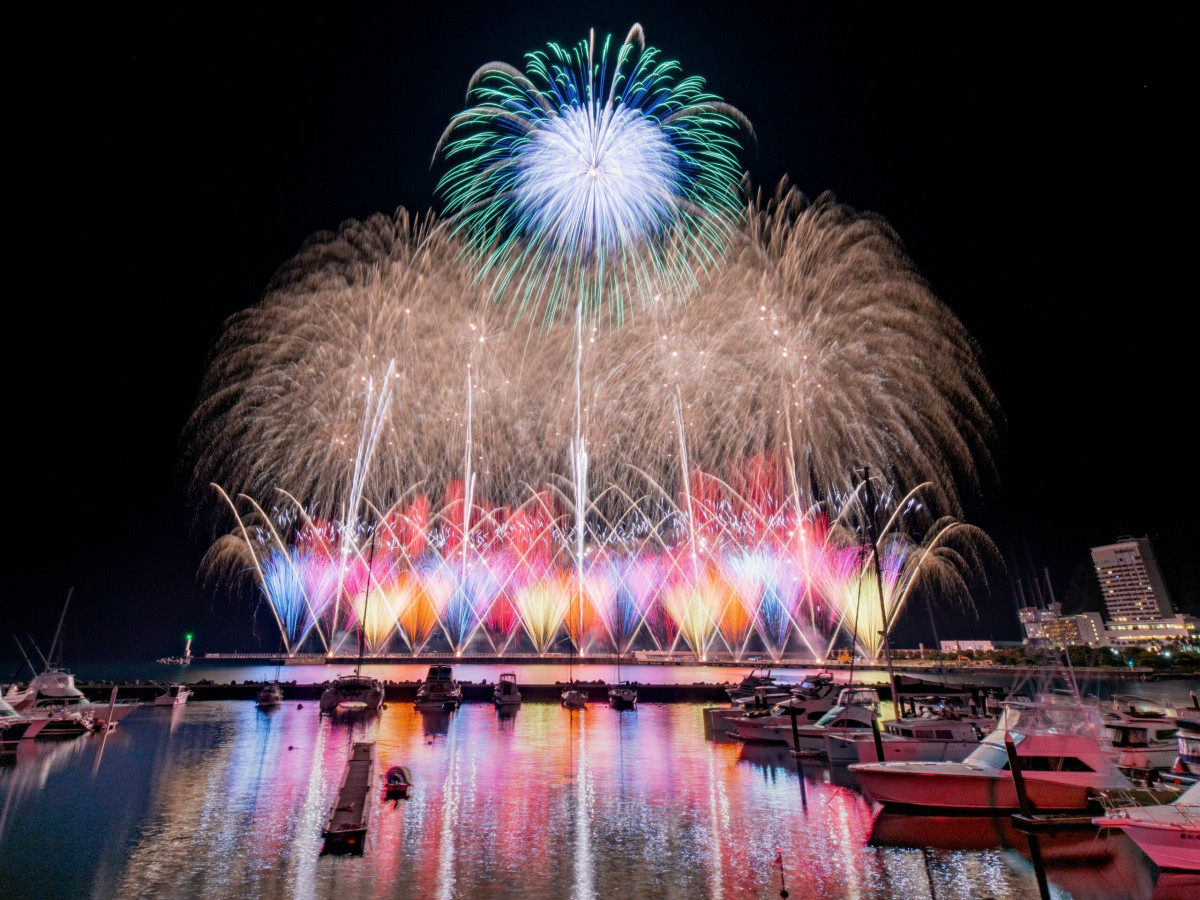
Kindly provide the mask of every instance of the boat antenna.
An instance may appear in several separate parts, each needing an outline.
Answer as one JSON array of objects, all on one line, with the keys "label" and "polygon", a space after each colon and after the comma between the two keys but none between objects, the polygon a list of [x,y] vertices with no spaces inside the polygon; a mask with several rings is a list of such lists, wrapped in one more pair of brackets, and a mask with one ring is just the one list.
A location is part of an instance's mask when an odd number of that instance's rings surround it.
[{"label": "boat antenna", "polygon": [[[42,654],[36,642],[31,635],[27,634],[27,636],[43,664],[44,669],[48,669],[50,666],[46,656]],[[34,674],[38,674],[35,669]],[[32,663],[29,667],[33,668]]]},{"label": "boat antenna", "polygon": [[[29,667],[34,677],[38,674],[18,638],[14,633],[13,638],[17,645],[25,662]],[[16,680],[20,673],[21,669],[18,668],[13,680]]]},{"label": "boat antenna", "polygon": [[51,662],[54,658],[55,650],[58,646],[61,630],[69,602],[73,593],[73,586],[69,590],[61,611],[59,621],[51,647],[48,656],[44,658],[47,668],[50,668]]}]

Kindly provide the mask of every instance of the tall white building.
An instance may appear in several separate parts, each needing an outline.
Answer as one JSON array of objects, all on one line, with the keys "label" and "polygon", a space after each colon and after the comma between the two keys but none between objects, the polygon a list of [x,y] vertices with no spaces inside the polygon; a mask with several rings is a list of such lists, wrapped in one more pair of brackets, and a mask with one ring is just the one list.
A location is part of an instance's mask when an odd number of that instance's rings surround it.
[{"label": "tall white building", "polygon": [[1145,622],[1159,622],[1174,618],[1174,611],[1148,536],[1140,538],[1120,537],[1116,543],[1092,548],[1091,553],[1104,599],[1110,628],[1121,625]]}]

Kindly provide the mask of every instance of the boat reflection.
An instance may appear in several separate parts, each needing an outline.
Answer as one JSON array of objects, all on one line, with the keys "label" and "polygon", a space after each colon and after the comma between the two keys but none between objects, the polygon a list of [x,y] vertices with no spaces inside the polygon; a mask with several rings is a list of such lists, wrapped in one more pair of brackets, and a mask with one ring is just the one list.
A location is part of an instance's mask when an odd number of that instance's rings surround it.
[{"label": "boat reflection", "polygon": [[[1093,826],[1081,826],[1030,835],[1016,829],[1011,816],[913,815],[880,810],[872,825],[868,844],[878,847],[915,848],[929,850],[982,852],[992,850],[1012,851],[1011,860],[1019,867],[1043,875],[1049,883],[1077,900],[1148,900],[1159,897],[1152,868],[1135,844],[1122,834],[1108,834]],[[1043,873],[1035,871],[1040,861]]]}]

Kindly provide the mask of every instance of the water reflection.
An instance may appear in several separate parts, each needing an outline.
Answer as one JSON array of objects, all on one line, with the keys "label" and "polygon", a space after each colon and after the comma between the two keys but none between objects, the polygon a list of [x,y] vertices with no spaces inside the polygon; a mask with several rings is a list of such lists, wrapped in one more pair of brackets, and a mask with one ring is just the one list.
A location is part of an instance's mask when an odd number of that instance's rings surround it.
[{"label": "water reflection", "polygon": [[[626,712],[596,702],[579,711],[528,701],[517,710],[499,712],[489,703],[467,703],[456,711],[419,711],[397,702],[372,717],[321,716],[315,704],[286,705],[268,713],[247,702],[193,702],[166,716],[140,710],[109,736],[101,759],[99,735],[58,746],[24,741],[16,764],[0,769],[0,896],[217,898],[374,897],[467,898],[777,898],[782,867],[790,897],[1039,897],[1024,835],[1012,832],[1008,818],[953,821],[877,813],[844,769],[792,757],[787,748],[706,741],[701,705],[644,703]],[[1077,897],[1167,897],[1196,883],[1159,877],[1124,835],[1084,835],[1043,842],[1047,870],[1053,887]],[[364,857],[321,857],[321,830],[354,740],[375,740],[379,770]],[[382,773],[391,765],[407,765],[414,777],[410,800],[381,803]],[[55,866],[44,865],[49,845],[55,846]]]}]

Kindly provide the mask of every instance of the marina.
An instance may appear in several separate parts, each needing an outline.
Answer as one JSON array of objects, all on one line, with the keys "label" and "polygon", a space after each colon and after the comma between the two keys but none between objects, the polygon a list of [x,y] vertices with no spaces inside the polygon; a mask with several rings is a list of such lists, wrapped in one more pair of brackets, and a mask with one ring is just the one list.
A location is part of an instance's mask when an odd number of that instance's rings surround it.
[{"label": "marina", "polygon": [[[792,896],[927,897],[1042,897],[1029,836],[1036,831],[1041,869],[1058,896],[1155,900],[1190,896],[1200,876],[1158,869],[1124,830],[1059,817],[963,816],[949,829],[944,814],[898,813],[871,801],[847,766],[794,754],[786,745],[743,743],[712,725],[744,712],[731,704],[722,682],[736,683],[747,668],[707,685],[721,700],[640,701],[635,709],[612,709],[598,686],[584,710],[562,709],[554,683],[531,684],[527,671],[454,669],[476,691],[454,709],[421,709],[411,700],[386,703],[370,716],[338,716],[292,694],[278,707],[259,708],[253,681],[240,699],[205,699],[202,690],[178,708],[146,704],[107,737],[90,733],[72,741],[22,741],[9,764],[0,768],[0,895],[33,897],[122,896],[216,897],[213,873],[218,873],[222,897],[369,896],[388,891],[396,872],[404,872],[406,896],[641,898],[670,890],[683,897],[778,896],[780,854]],[[92,822],[50,872],[36,862],[37,839],[63,808]],[[1170,684],[1109,684],[1109,693],[1141,692],[1157,702],[1185,700],[1196,681]],[[524,702],[497,709],[493,691],[507,673],[519,681]],[[575,667],[582,682],[615,681],[615,670]],[[613,856],[599,850],[613,844],[652,849]],[[412,673],[379,667],[385,685]],[[646,679],[647,673],[622,667],[622,678]],[[785,682],[799,684],[811,673],[797,672]],[[236,835],[219,823],[242,822]],[[551,666],[541,674],[550,681],[560,674]],[[343,830],[351,840],[328,842]]]}]

